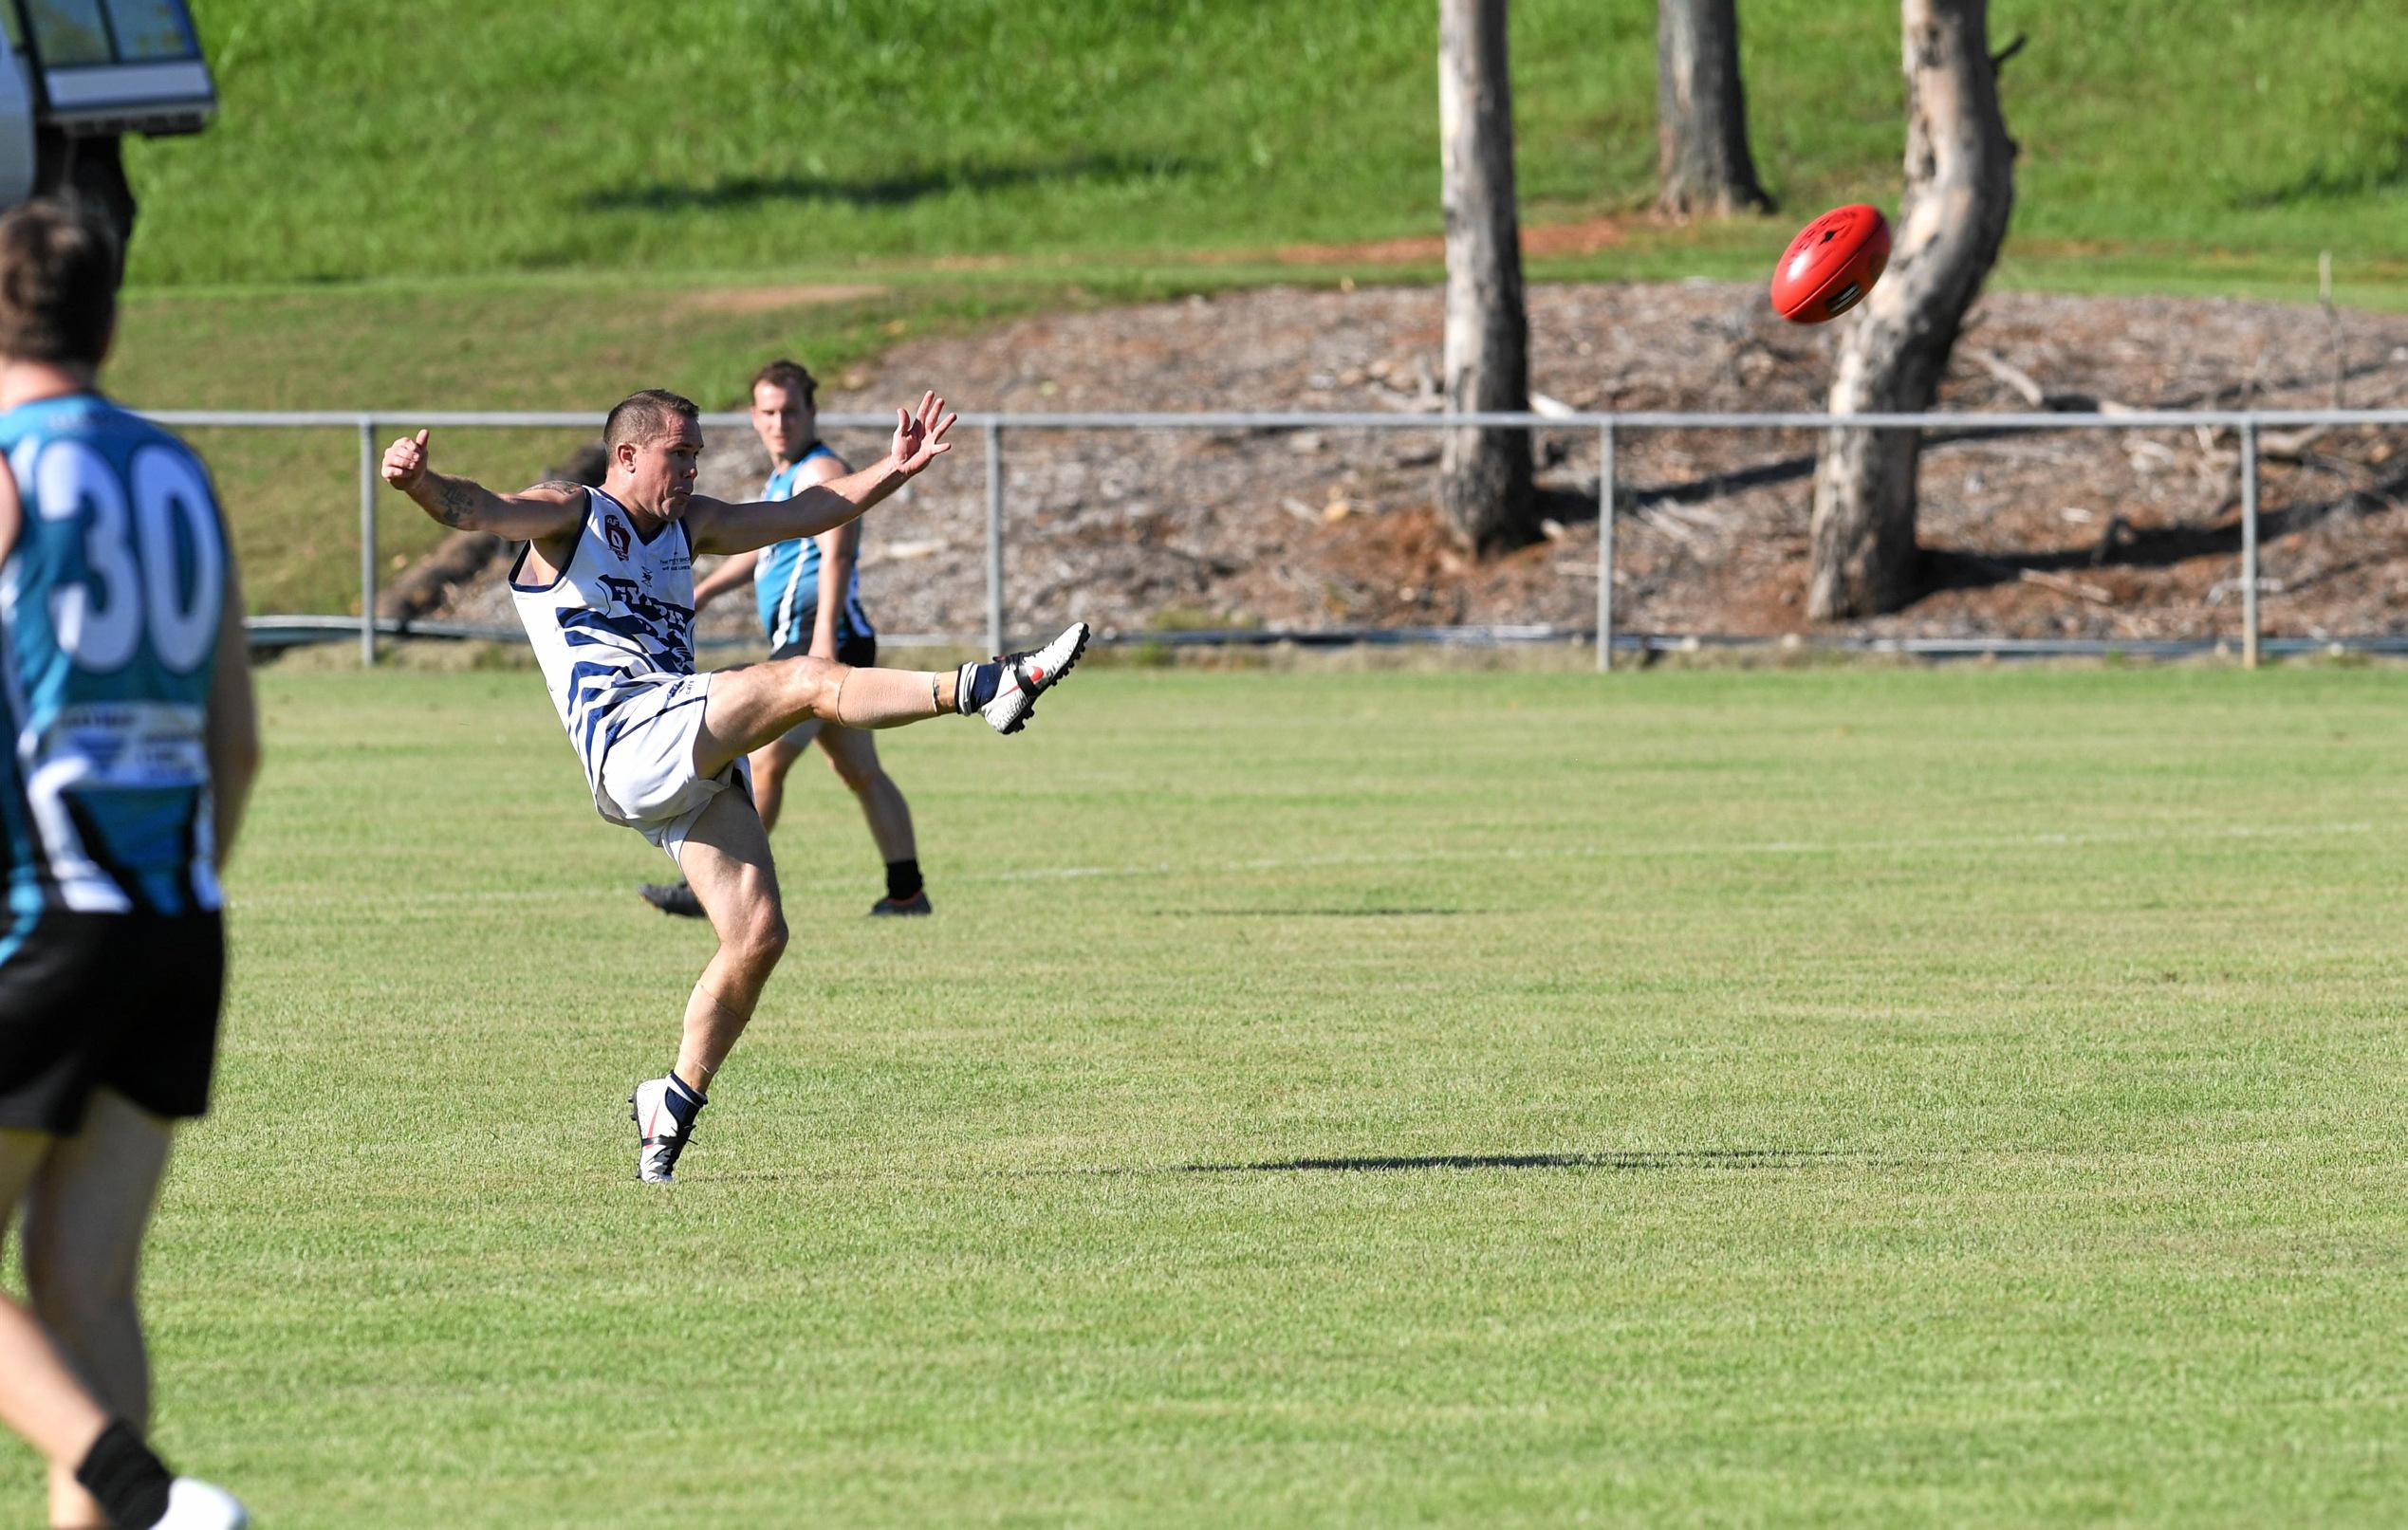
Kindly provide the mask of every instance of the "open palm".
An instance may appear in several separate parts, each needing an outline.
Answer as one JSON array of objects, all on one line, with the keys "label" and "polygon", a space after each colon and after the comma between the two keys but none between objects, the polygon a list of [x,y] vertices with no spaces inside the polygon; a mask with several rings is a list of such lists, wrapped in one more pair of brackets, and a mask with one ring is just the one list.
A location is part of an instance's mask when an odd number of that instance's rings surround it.
[{"label": "open palm", "polygon": [[925,393],[916,413],[898,408],[898,422],[891,445],[892,458],[906,476],[917,474],[938,455],[952,449],[944,438],[956,419],[954,415],[945,412],[943,399],[932,393]]}]

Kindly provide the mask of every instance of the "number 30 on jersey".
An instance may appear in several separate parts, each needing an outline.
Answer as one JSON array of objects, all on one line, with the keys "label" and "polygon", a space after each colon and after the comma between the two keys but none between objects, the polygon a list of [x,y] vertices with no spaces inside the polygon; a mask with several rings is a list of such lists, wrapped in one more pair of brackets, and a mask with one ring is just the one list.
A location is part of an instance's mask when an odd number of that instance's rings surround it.
[{"label": "number 30 on jersey", "polygon": [[60,439],[43,444],[29,478],[40,515],[46,520],[84,519],[85,582],[63,584],[52,592],[51,617],[61,647],[86,672],[114,672],[132,660],[146,633],[157,660],[174,673],[190,673],[209,655],[223,609],[225,556],[210,488],[190,456],[162,444],[145,443],[135,450],[123,477],[95,448],[81,440]]}]

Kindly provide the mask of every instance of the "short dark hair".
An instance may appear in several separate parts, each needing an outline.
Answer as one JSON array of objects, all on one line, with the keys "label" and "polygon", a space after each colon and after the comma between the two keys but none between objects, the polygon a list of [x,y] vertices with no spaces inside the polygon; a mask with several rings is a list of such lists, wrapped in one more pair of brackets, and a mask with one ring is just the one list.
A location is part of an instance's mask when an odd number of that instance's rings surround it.
[{"label": "short dark hair", "polygon": [[107,351],[114,331],[120,260],[114,237],[77,209],[47,199],[35,199],[0,214],[0,356],[28,360],[98,365]]},{"label": "short dark hair", "polygon": [[768,383],[791,392],[800,392],[806,406],[815,399],[817,381],[803,364],[789,359],[781,358],[766,364],[755,374],[748,390],[748,396],[762,384]]},{"label": "short dark hair", "polygon": [[612,409],[606,419],[602,437],[605,451],[613,452],[622,443],[645,444],[670,433],[673,416],[698,421],[699,408],[692,400],[662,389],[645,389],[631,395]]}]

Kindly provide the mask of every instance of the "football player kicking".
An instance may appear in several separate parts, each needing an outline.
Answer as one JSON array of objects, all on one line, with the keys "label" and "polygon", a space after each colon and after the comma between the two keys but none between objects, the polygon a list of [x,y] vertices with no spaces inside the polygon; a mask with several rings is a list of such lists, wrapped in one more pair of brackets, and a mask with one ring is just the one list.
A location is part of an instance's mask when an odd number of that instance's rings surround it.
[{"label": "football player kicking", "polygon": [[[807,653],[859,666],[876,664],[877,637],[861,601],[858,570],[861,524],[855,521],[816,538],[797,538],[728,559],[695,585],[696,611],[746,582],[752,583],[759,618],[773,659]],[[775,830],[791,767],[814,742],[857,799],[884,866],[886,892],[868,911],[874,916],[921,916],[933,912],[919,866],[908,801],[880,760],[872,733],[830,725],[814,718],[750,756],[752,789],[765,830]],[[851,469],[818,437],[815,379],[801,363],[782,358],[763,365],[751,381],[751,422],[773,468],[761,494],[768,500],[787,499],[806,487],[842,477]],[[664,912],[696,918],[703,912],[690,886],[672,883],[640,885],[639,895]]]},{"label": "football player kicking", "polygon": [[979,715],[1002,734],[1020,730],[1040,696],[1068,673],[1088,641],[1088,626],[1076,622],[1042,648],[934,673],[859,668],[810,654],[697,674],[693,660],[694,554],[744,552],[832,529],[856,518],[945,453],[954,418],[933,394],[898,416],[889,455],[875,465],[775,501],[733,505],[694,493],[702,439],[695,404],[672,393],[645,389],[616,405],[605,422],[606,478],[599,489],[552,481],[509,495],[430,470],[428,431],[396,441],[383,456],[382,477],[445,526],[484,529],[524,544],[509,574],[509,590],[602,818],[634,828],[673,858],[695,892],[720,942],[688,1000],[676,1063],[667,1075],[639,1082],[629,1099],[639,1134],[638,1178],[669,1183],[712,1086],[788,940],[767,834],[751,801],[746,757],[811,719],[853,728],[885,728],[945,714]]}]

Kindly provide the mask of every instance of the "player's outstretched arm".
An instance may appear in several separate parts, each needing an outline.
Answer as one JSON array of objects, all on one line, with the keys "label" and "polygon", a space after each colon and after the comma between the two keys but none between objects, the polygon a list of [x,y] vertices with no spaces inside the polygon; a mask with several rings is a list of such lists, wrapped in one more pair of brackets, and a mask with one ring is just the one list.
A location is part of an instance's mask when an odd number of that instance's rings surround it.
[{"label": "player's outstretched arm", "polygon": [[944,438],[956,419],[938,396],[927,393],[915,413],[898,408],[898,423],[887,457],[862,470],[806,488],[787,500],[736,504],[695,496],[684,517],[690,540],[696,552],[740,553],[795,538],[816,536],[848,523],[922,471],[952,446]]},{"label": "player's outstretched arm", "polygon": [[429,432],[422,429],[413,437],[398,438],[385,452],[380,473],[387,484],[407,495],[435,521],[453,528],[489,531],[513,541],[533,541],[565,532],[583,511],[583,488],[564,482],[544,483],[513,495],[497,494],[472,480],[436,473],[429,465]]}]

